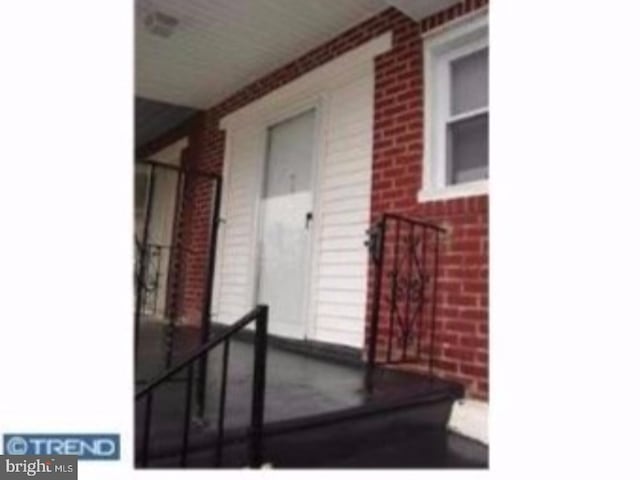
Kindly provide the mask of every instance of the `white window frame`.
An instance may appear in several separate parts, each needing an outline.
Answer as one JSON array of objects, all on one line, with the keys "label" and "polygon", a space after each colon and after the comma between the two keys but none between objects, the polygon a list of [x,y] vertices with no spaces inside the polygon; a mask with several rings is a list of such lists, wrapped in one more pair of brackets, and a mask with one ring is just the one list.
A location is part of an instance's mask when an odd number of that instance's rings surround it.
[{"label": "white window frame", "polygon": [[479,109],[454,116],[450,116],[450,64],[455,60],[489,46],[488,35],[488,19],[486,13],[461,22],[434,35],[427,35],[424,39],[424,90],[425,94],[423,178],[422,187],[418,194],[418,202],[475,195],[489,193],[489,180],[481,180],[451,185],[446,184],[447,171],[446,132],[447,123],[485,113],[489,113],[489,107]]}]

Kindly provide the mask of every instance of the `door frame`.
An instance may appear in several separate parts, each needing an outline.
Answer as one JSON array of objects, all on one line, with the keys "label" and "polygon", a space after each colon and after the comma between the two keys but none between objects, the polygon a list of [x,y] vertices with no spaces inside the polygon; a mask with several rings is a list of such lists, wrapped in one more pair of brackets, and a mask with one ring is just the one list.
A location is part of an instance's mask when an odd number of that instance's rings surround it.
[{"label": "door frame", "polygon": [[303,326],[303,339],[314,338],[315,332],[314,304],[316,295],[315,284],[319,238],[321,229],[317,227],[322,214],[319,190],[320,186],[322,158],[324,158],[324,146],[326,142],[326,118],[327,94],[323,93],[297,102],[293,102],[270,112],[260,120],[261,144],[261,155],[259,159],[255,209],[256,222],[253,246],[254,254],[252,281],[252,304],[257,305],[259,289],[261,254],[260,243],[263,236],[263,218],[262,201],[264,197],[265,182],[268,154],[268,132],[271,127],[311,110],[315,111],[315,118],[311,164],[311,201],[313,216],[305,249],[307,253],[303,276],[305,282],[302,302]]},{"label": "door frame", "polygon": [[[223,114],[216,126],[224,135],[222,203],[218,250],[216,257],[213,321],[229,324],[251,308],[255,302],[255,248],[258,219],[257,211],[259,199],[256,193],[261,174],[260,167],[264,151],[260,151],[260,141],[266,140],[264,129],[260,130],[265,118],[273,119],[279,115],[286,117],[295,114],[295,106],[303,105],[301,109],[317,106],[318,121],[317,126],[320,132],[316,145],[318,162],[316,184],[314,190],[314,214],[313,250],[310,255],[311,261],[307,315],[308,337],[316,339],[319,332],[317,312],[309,310],[316,306],[317,300],[319,243],[320,231],[323,220],[323,205],[320,205],[322,191],[318,187],[318,182],[323,183],[323,172],[327,149],[326,144],[330,121],[331,96],[336,89],[366,72],[373,71],[375,58],[391,49],[393,44],[392,32],[386,32],[373,39],[344,53],[274,89],[269,89],[251,101]],[[234,179],[230,177],[237,152],[236,143],[240,136],[250,134],[249,143],[237,148],[245,155],[252,155],[251,161],[245,157],[244,162],[252,166],[251,180],[241,182],[246,191],[248,207],[243,225],[247,227],[247,244],[243,247],[249,256],[247,268],[241,271],[243,288],[232,293],[233,299],[226,297],[224,289],[227,285],[227,279],[223,266],[228,257],[227,240],[228,226],[224,223],[229,214],[230,198]]]}]

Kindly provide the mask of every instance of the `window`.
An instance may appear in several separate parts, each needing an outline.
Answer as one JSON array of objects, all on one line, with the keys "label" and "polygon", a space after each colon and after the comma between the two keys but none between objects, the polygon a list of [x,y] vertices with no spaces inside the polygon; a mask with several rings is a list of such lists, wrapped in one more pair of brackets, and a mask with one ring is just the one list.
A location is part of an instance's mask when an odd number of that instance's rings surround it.
[{"label": "window", "polygon": [[436,36],[425,38],[425,97],[428,103],[425,107],[425,154],[423,188],[419,196],[420,200],[447,198],[488,192],[489,162],[489,126],[488,67],[489,53],[487,20],[486,15],[448,29]]}]

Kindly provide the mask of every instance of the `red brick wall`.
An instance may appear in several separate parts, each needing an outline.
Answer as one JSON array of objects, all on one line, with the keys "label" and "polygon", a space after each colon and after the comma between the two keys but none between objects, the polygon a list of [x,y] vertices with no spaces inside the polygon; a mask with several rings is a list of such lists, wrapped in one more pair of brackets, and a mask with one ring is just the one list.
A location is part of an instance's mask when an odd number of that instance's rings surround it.
[{"label": "red brick wall", "polygon": [[[224,151],[224,133],[217,127],[221,118],[351,49],[387,31],[393,31],[393,49],[375,60],[375,79],[373,181],[371,219],[375,222],[383,211],[396,212],[437,222],[449,229],[441,251],[440,292],[438,305],[436,365],[438,374],[464,382],[470,395],[485,398],[488,394],[487,362],[488,316],[487,294],[488,263],[487,196],[436,202],[417,203],[417,195],[422,177],[423,139],[423,107],[422,32],[433,29],[460,16],[487,5],[488,0],[467,0],[416,23],[395,9],[389,9],[352,28],[336,38],[243,88],[189,124],[190,146],[185,159],[186,165],[221,174]],[[180,230],[185,247],[195,252],[186,259],[181,291],[180,311],[190,323],[199,323],[203,303],[206,249],[208,244],[211,189],[201,184],[188,186]],[[141,150],[148,153],[154,149]]]},{"label": "red brick wall", "polygon": [[427,17],[421,21],[421,28],[423,32],[437,28],[457,18],[482,8],[488,6],[490,0],[464,0],[448,8]]},{"label": "red brick wall", "polygon": [[[414,194],[413,206],[393,209],[394,200],[376,203],[372,216],[375,222],[383,212],[395,212],[411,218],[426,220],[444,227],[447,231],[441,238],[439,251],[438,286],[435,333],[434,360],[433,364],[436,375],[458,381],[465,385],[469,395],[479,398],[488,398],[488,196],[484,195],[450,200],[416,203]],[[383,302],[379,324],[378,357],[386,355],[389,330],[389,315],[387,303]],[[422,363],[402,366],[398,368],[427,372],[429,358],[423,348]],[[370,267],[368,286],[368,320],[371,316],[374,269]],[[422,345],[429,345],[429,331],[423,328]],[[391,259],[387,257],[384,269],[385,275],[391,271]],[[410,188],[416,192],[420,187],[419,177]],[[425,315],[425,321],[430,320],[428,311]],[[383,279],[383,289],[388,285]],[[392,179],[390,188],[394,188]]]},{"label": "red brick wall", "polygon": [[[421,203],[417,202],[417,195],[422,186],[423,153],[429,146],[423,144],[423,80],[422,39],[420,33],[438,27],[464,14],[487,5],[486,0],[464,2],[424,19],[418,26],[409,22],[394,32],[394,49],[376,59],[376,84],[374,130],[373,187],[371,210],[371,222],[378,220],[383,212],[401,213],[409,217],[431,221],[445,227],[448,231],[441,246],[438,285],[435,358],[434,363],[437,374],[464,383],[470,396],[488,398],[488,196]],[[369,319],[372,300],[372,271],[370,268],[369,283]],[[385,342],[388,331],[382,328],[381,343]],[[428,365],[425,357],[423,367]]]},{"label": "red brick wall", "polygon": [[[423,153],[428,146],[423,145],[423,67],[421,32],[433,29],[464,14],[487,5],[487,0],[463,2],[423,20],[419,25],[407,22],[394,31],[394,48],[376,59],[373,177],[371,216],[372,223],[377,221],[383,212],[392,212],[437,223],[448,230],[441,245],[436,322],[436,342],[434,366],[438,375],[462,382],[472,397],[488,398],[488,197],[484,196],[423,203],[417,202],[417,195],[422,186]],[[373,273],[370,268],[369,286],[368,319],[371,313]],[[389,330],[381,323],[380,343],[385,344]],[[427,357],[422,365],[419,369],[427,367]]]},{"label": "red brick wall", "polygon": [[[408,29],[417,35],[420,27],[395,9],[388,9],[353,28],[331,41],[313,50],[240,90],[202,115],[198,122],[192,122],[189,150],[185,165],[221,174],[224,154],[224,132],[219,129],[219,120],[228,114],[248,104],[287,83],[354,48],[390,30],[398,33],[399,37],[393,41],[402,43]],[[201,185],[200,189],[188,190],[184,210],[191,218],[182,222],[182,238],[185,250],[196,252],[187,254],[182,260],[184,266],[183,279],[178,289],[181,293],[178,310],[188,324],[199,324],[204,300],[204,280],[206,273],[203,266],[209,237],[208,226],[211,190]],[[149,149],[141,151],[149,153]],[[163,145],[163,141],[156,144]]]},{"label": "red brick wall", "polygon": [[[202,176],[190,175],[184,185],[182,212],[178,226],[181,257],[179,261],[180,280],[177,289],[176,312],[187,324],[200,325],[205,299],[205,290],[207,282],[209,246],[211,227],[214,186],[212,180]],[[207,114],[201,114],[194,123],[183,165],[188,168],[193,168],[212,173],[222,174],[222,167],[224,143],[224,133],[211,128]]]}]

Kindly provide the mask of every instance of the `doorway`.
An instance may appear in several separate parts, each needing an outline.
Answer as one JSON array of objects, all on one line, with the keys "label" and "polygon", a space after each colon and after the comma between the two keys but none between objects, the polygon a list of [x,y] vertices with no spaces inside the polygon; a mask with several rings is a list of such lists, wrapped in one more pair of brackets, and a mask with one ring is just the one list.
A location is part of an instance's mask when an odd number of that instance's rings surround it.
[{"label": "doorway", "polygon": [[267,132],[267,146],[264,179],[261,202],[261,234],[259,238],[259,249],[257,303],[266,304],[270,306],[270,333],[287,337],[302,339],[307,336],[307,316],[306,308],[308,296],[313,220],[313,175],[316,111],[312,109],[271,126]]}]

